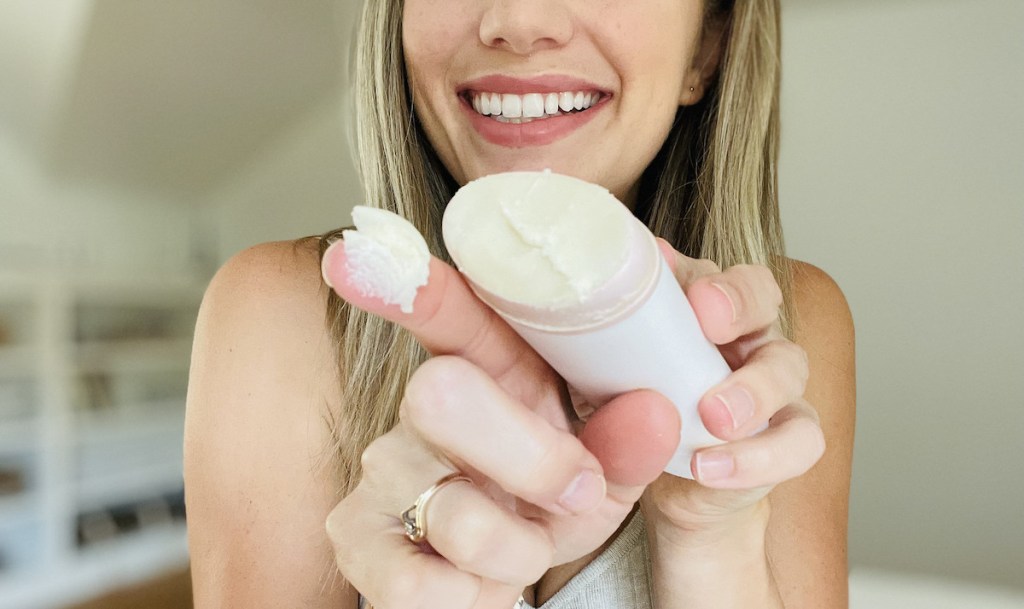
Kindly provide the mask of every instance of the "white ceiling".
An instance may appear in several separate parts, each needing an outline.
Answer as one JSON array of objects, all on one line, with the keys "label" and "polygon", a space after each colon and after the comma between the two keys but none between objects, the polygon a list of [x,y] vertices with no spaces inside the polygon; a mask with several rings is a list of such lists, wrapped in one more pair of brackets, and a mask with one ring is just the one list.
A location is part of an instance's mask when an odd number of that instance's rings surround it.
[{"label": "white ceiling", "polygon": [[7,0],[0,5],[0,127],[15,137],[50,170],[63,176],[80,176],[187,195],[204,191],[245,160],[266,141],[341,88],[349,35],[358,5],[357,0],[218,0],[48,0]]}]

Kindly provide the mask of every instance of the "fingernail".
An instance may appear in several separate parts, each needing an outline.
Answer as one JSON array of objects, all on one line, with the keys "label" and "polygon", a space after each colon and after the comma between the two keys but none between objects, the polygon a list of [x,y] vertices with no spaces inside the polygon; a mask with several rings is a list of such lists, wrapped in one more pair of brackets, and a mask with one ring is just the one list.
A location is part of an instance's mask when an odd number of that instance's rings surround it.
[{"label": "fingernail", "polygon": [[604,498],[606,493],[606,482],[603,476],[589,469],[585,469],[571,482],[559,499],[559,504],[564,508],[575,514],[580,514],[588,512],[596,508]]},{"label": "fingernail", "polygon": [[328,287],[333,288],[333,284],[329,277],[330,264],[331,254],[333,250],[344,245],[343,241],[339,239],[333,243],[326,249],[322,258],[321,267],[321,274],[324,282]]},{"label": "fingernail", "polygon": [[726,297],[730,304],[732,312],[731,318],[733,323],[737,322],[738,314],[736,304],[736,302],[728,288],[721,284],[713,282],[710,284],[718,289]]},{"label": "fingernail", "polygon": [[724,406],[732,421],[732,429],[736,430],[753,418],[755,411],[755,406],[753,398],[747,390],[740,386],[732,386],[715,395],[715,396]]},{"label": "fingernail", "polygon": [[700,481],[708,481],[725,479],[731,476],[734,471],[734,460],[730,454],[721,452],[715,452],[703,453],[696,454],[696,460],[697,476]]}]

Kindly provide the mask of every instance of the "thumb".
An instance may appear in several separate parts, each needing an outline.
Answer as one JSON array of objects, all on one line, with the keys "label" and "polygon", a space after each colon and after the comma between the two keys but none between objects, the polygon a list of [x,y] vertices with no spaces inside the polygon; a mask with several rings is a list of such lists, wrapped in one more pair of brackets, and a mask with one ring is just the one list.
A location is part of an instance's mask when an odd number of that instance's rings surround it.
[{"label": "thumb", "polygon": [[631,504],[641,495],[645,487],[659,477],[679,444],[681,422],[676,408],[666,397],[652,390],[639,390],[620,395],[600,408],[591,416],[579,437],[582,443],[602,463],[610,497]]}]

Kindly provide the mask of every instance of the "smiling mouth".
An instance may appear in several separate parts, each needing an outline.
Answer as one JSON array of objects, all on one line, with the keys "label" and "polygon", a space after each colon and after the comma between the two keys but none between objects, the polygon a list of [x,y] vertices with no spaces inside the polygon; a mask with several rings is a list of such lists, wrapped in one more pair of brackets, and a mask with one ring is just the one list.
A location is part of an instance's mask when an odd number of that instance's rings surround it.
[{"label": "smiling mouth", "polygon": [[522,95],[472,91],[467,91],[462,94],[463,99],[480,115],[489,117],[501,123],[520,124],[561,116],[586,112],[608,97],[599,91],[587,91],[568,91],[556,93],[530,93]]}]

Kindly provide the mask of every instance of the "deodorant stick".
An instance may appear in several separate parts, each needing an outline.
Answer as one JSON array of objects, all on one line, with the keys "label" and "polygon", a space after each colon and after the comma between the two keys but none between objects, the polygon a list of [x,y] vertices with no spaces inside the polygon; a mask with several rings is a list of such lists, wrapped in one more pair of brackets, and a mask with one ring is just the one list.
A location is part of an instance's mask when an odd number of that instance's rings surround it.
[{"label": "deodorant stick", "polygon": [[443,218],[443,238],[453,259],[477,295],[511,325],[591,406],[598,408],[623,392],[649,388],[666,396],[678,409],[682,423],[680,443],[665,472],[692,479],[690,460],[695,449],[723,442],[706,431],[697,411],[697,403],[706,391],[724,379],[731,371],[716,347],[705,338],[689,303],[660,252],[654,237],[607,189],[578,179],[545,171],[493,174],[463,186],[448,205]]}]

